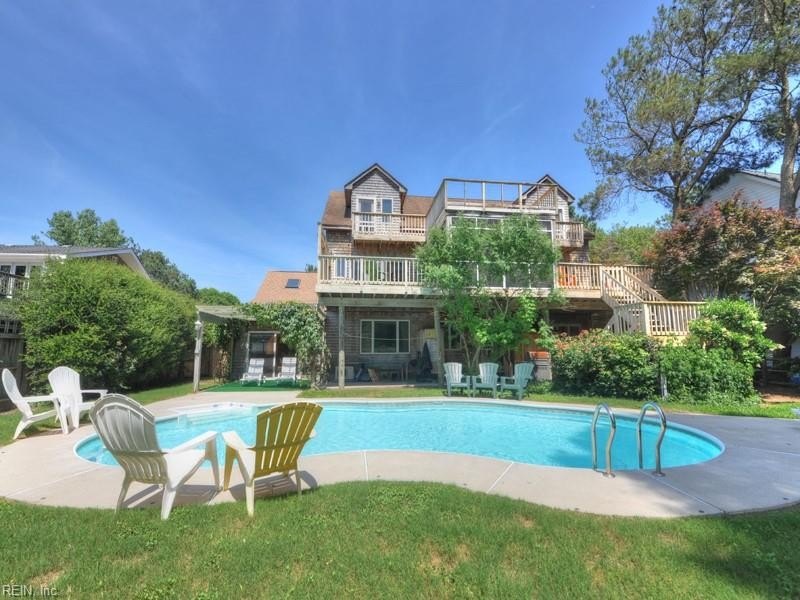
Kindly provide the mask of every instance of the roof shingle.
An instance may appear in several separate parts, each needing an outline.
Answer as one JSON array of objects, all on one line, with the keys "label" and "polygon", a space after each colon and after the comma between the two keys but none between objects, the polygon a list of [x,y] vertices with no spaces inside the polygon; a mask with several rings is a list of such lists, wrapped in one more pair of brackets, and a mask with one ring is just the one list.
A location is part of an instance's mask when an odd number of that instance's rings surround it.
[{"label": "roof shingle", "polygon": [[[308,304],[317,304],[318,300],[316,291],[317,273],[313,272],[289,271],[268,271],[258,290],[254,299],[256,303],[268,304],[280,302],[293,301]],[[299,281],[298,287],[287,287],[288,279],[295,279]]]}]

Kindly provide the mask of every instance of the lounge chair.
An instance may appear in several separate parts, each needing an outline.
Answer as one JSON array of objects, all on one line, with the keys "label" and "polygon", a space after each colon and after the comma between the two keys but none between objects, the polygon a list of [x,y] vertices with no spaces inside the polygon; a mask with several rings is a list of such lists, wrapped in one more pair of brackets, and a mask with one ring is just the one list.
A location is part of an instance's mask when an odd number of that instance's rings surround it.
[{"label": "lounge chair", "polygon": [[295,471],[297,494],[301,495],[301,482],[297,462],[305,444],[314,434],[313,428],[322,410],[322,406],[312,403],[298,402],[278,406],[257,415],[255,444],[248,447],[238,434],[233,431],[224,432],[222,436],[226,446],[223,490],[228,490],[234,460],[238,461],[239,468],[245,483],[246,502],[248,515],[254,516],[255,479],[275,473],[282,473],[288,476],[289,471]]},{"label": "lounge chair", "polygon": [[444,363],[445,375],[445,380],[448,396],[452,396],[452,391],[455,389],[464,389],[468,395],[471,393],[471,389],[470,378],[462,375],[462,363],[447,362],[449,363]]},{"label": "lounge chair", "polygon": [[297,357],[284,357],[281,361],[281,369],[277,379],[282,380],[287,380],[296,381],[297,377]]},{"label": "lounge chair", "polygon": [[499,367],[498,363],[479,363],[479,376],[473,379],[473,393],[475,393],[479,390],[484,389],[491,390],[493,398],[497,398],[498,378],[497,372]]},{"label": "lounge chair", "polygon": [[516,363],[514,367],[514,377],[501,377],[500,382],[500,391],[512,391],[517,395],[517,399],[521,400],[528,385],[532,378],[534,363],[526,362],[521,363]]},{"label": "lounge chair", "polygon": [[72,427],[77,429],[81,414],[88,412],[94,405],[94,401],[84,401],[83,394],[94,394],[102,396],[108,392],[104,389],[81,389],[80,376],[78,372],[66,366],[60,366],[52,370],[47,376],[54,393],[57,397],[62,411],[67,417]]},{"label": "lounge chair", "polygon": [[150,484],[163,485],[161,518],[165,520],[169,517],[176,495],[177,489],[187,481],[207,459],[211,462],[216,489],[219,489],[219,473],[216,449],[216,431],[208,431],[180,445],[168,450],[161,450],[157,439],[154,415],[134,400],[120,394],[109,394],[97,401],[90,412],[90,418],[105,446],[125,472],[116,510],[122,507],[130,484],[134,481]]},{"label": "lounge chair", "polygon": [[[63,433],[67,435],[68,431],[66,419],[61,413],[59,407],[57,398],[54,394],[48,395],[23,397],[18,388],[16,380],[14,376],[9,369],[3,369],[2,374],[2,379],[4,387],[9,398],[16,407],[22,414],[22,418],[19,423],[12,439],[16,440],[25,428],[35,423],[48,420],[54,417],[60,420]],[[41,412],[34,413],[30,405],[32,403],[49,402],[53,404],[53,409]]]},{"label": "lounge chair", "polygon": [[240,380],[241,383],[246,383],[252,381],[257,381],[260,386],[264,379],[264,374],[263,374],[265,362],[265,358],[250,358],[248,365],[248,370],[242,376]]}]

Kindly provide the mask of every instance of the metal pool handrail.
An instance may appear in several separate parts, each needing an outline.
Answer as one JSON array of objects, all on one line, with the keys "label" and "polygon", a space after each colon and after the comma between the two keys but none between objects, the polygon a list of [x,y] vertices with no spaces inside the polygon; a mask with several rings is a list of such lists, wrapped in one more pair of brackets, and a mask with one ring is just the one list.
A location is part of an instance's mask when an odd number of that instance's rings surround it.
[{"label": "metal pool handrail", "polygon": [[661,467],[661,446],[666,433],[667,423],[665,415],[658,403],[654,402],[647,402],[642,406],[637,423],[637,445],[639,469],[643,469],[643,457],[642,426],[643,420],[648,410],[653,409],[658,415],[660,422],[660,432],[655,447],[656,469],[653,475],[660,476],[664,476]]},{"label": "metal pool handrail", "polygon": [[615,436],[617,427],[616,423],[616,419],[608,404],[601,403],[596,405],[592,421],[591,430],[593,469],[597,471],[597,438],[596,429],[597,423],[601,410],[604,410],[608,415],[610,423],[610,431],[608,440],[606,446],[606,463],[605,476],[613,476],[611,465],[611,449]]}]

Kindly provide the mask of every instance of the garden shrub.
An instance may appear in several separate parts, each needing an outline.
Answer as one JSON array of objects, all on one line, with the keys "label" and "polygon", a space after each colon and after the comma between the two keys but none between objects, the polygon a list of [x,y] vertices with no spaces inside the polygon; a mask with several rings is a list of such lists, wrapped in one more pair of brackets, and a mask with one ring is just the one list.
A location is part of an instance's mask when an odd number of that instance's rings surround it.
[{"label": "garden shrub", "polygon": [[776,345],[764,335],[766,324],[762,321],[756,308],[744,300],[728,299],[710,301],[700,309],[700,317],[689,324],[690,335],[686,343],[700,345],[706,349],[718,349],[754,368],[759,366],[768,350],[774,349]]},{"label": "garden shrub", "polygon": [[658,363],[656,357],[658,349],[657,343],[642,334],[614,334],[606,330],[591,330],[574,337],[560,337],[556,342],[552,356],[554,375],[554,388],[569,393],[606,396],[616,396],[640,399],[652,397],[658,388]]},{"label": "garden shrub", "polygon": [[737,359],[724,349],[718,348],[705,349],[692,340],[688,340],[686,344],[664,346],[659,353],[661,368],[666,380],[669,401],[706,404],[753,403],[759,401],[753,385],[753,367],[745,362]]},{"label": "garden shrub", "polygon": [[34,389],[46,389],[46,374],[56,366],[67,365],[81,373],[82,381],[86,387],[102,386],[112,390],[134,389],[175,379],[194,336],[194,307],[191,299],[167,289],[120,265],[104,260],[49,261],[46,267],[33,275],[30,288],[20,299],[18,307],[26,342],[25,359]]}]

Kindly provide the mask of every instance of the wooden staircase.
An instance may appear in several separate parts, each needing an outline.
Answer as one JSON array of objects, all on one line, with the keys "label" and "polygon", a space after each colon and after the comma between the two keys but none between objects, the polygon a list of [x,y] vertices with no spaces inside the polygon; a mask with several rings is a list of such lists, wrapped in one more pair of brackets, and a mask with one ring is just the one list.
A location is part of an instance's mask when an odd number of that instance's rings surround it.
[{"label": "wooden staircase", "polygon": [[641,332],[649,336],[659,337],[668,336],[672,337],[688,335],[688,324],[698,316],[702,302],[673,302],[667,300],[647,282],[632,273],[625,267],[605,267],[601,267],[601,298],[614,311],[606,328],[616,333]]}]

